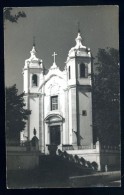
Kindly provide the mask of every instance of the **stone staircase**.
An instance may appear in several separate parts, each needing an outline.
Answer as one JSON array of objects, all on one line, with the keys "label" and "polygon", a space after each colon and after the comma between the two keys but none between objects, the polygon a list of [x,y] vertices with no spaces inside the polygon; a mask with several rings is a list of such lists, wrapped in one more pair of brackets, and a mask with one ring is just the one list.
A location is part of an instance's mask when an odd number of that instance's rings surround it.
[{"label": "stone staircase", "polygon": [[45,156],[40,156],[39,164],[39,168],[43,175],[53,178],[56,178],[61,179],[66,178],[66,179],[71,176],[80,175],[90,174],[93,173],[93,169],[85,166],[81,166],[74,162],[72,162],[60,156],[56,155],[57,156],[43,155]]}]

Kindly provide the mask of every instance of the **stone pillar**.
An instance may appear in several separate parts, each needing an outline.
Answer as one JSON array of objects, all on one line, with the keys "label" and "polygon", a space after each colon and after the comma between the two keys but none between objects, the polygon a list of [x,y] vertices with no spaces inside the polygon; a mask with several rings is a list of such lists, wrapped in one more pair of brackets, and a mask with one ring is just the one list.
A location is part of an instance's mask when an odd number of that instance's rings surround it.
[{"label": "stone pillar", "polygon": [[[28,137],[27,135],[28,138],[28,142],[30,139],[30,116],[29,114],[27,123],[28,133]],[[30,109],[30,94],[28,92],[27,99],[27,109],[31,110]]]},{"label": "stone pillar", "polygon": [[45,153],[45,147],[46,149],[45,142],[45,128],[44,115],[44,111],[45,113],[44,108],[44,99],[45,97],[44,98],[45,94],[44,90],[45,92],[44,87],[43,85],[42,90],[42,95],[43,93],[42,98],[42,146],[43,150],[42,148],[43,153]]},{"label": "stone pillar", "polygon": [[[65,123],[65,132],[64,136],[65,144],[69,144],[69,134],[70,136],[69,129],[69,104],[65,104],[65,120],[66,118]],[[68,102],[68,90],[66,90],[65,93],[65,103]]]},{"label": "stone pillar", "polygon": [[40,93],[39,98],[39,148],[42,153],[42,111],[41,108],[42,110],[41,105],[42,95]]},{"label": "stone pillar", "polygon": [[101,164],[100,151],[101,147],[100,146],[100,142],[98,140],[96,143],[96,147],[97,157],[98,171],[101,171]]},{"label": "stone pillar", "polygon": [[43,88],[42,90],[42,94],[40,100],[39,106],[40,108],[39,112],[40,114],[39,118],[40,124],[40,138],[39,136],[40,142],[40,149],[43,154],[45,151],[45,142],[44,138],[45,134],[44,136],[45,131],[44,124],[44,99]]},{"label": "stone pillar", "polygon": [[61,144],[60,142],[61,146],[63,143],[63,124],[61,124],[60,127],[60,136],[61,136],[60,140]]},{"label": "stone pillar", "polygon": [[100,147],[100,142],[98,140],[96,143],[96,151],[100,153],[101,145]]},{"label": "stone pillar", "polygon": [[48,125],[47,128],[48,126],[47,131],[47,144],[50,144],[50,125],[48,123]]}]

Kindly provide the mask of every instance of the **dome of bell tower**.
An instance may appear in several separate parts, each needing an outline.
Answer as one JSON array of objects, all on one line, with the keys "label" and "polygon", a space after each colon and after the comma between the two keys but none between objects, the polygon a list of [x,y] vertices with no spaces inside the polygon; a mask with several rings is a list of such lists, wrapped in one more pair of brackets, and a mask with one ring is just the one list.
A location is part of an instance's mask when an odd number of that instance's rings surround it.
[{"label": "dome of bell tower", "polygon": [[75,57],[76,56],[87,57],[91,57],[90,48],[88,48],[82,44],[82,39],[80,31],[79,30],[77,36],[75,40],[76,41],[76,45],[70,49],[68,54],[67,61],[71,58]]},{"label": "dome of bell tower", "polygon": [[30,52],[30,58],[25,60],[25,64],[24,68],[28,68],[26,67],[33,68],[43,68],[42,59],[37,58],[36,56],[37,52],[34,43],[32,49]]}]

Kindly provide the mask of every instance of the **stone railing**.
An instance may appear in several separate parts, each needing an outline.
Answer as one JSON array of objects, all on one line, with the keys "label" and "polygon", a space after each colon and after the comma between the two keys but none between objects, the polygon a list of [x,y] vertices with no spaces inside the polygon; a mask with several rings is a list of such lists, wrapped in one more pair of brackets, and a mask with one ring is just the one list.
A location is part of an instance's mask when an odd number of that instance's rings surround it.
[{"label": "stone railing", "polygon": [[84,145],[79,146],[73,145],[63,145],[62,147],[62,151],[69,150],[79,150],[92,149],[96,149],[96,145],[82,146]]},{"label": "stone railing", "polygon": [[107,146],[101,145],[99,141],[97,141],[95,145],[85,146],[74,146],[68,145],[70,146],[65,145],[62,147],[62,151],[64,151],[66,150],[68,154],[72,154],[73,156],[77,155],[81,158],[82,157],[86,159],[86,160],[91,162],[94,161],[98,164],[98,170],[105,170],[105,166],[107,165],[108,167],[112,166],[119,167],[120,165],[120,147],[114,146]]},{"label": "stone railing", "polygon": [[103,145],[101,145],[101,149],[116,150],[120,150],[120,147],[118,146],[111,146],[107,145],[109,146]]},{"label": "stone railing", "polygon": [[6,141],[6,146],[20,146],[20,142],[19,141],[7,140]]},{"label": "stone railing", "polygon": [[118,146],[111,146],[101,145],[99,141],[98,140],[94,146],[93,144],[84,146],[83,145],[79,146],[73,145],[62,145],[62,151],[71,150],[81,150],[94,149],[104,151],[110,151],[108,152],[115,151],[119,151],[120,149],[120,147]]},{"label": "stone railing", "polygon": [[82,157],[81,158],[77,155],[73,155],[66,152],[67,151],[61,151],[59,148],[58,150],[58,156],[62,158],[60,159],[67,160],[65,161],[70,162],[74,164],[80,166],[78,167],[83,168],[88,169],[86,168],[93,170],[97,171],[96,170],[98,169],[98,165],[95,161],[89,162],[91,161],[88,161]]},{"label": "stone railing", "polygon": [[39,141],[37,137],[35,136],[31,139],[33,140],[27,141],[19,141],[21,142],[17,141],[11,141],[7,142],[6,146],[7,144],[7,151],[39,151]]}]

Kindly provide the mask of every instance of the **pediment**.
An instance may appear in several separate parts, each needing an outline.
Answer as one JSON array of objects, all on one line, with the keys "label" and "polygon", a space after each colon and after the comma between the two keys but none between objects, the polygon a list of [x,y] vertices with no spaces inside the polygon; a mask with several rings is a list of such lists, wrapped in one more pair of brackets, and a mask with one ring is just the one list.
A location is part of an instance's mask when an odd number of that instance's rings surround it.
[{"label": "pediment", "polygon": [[45,85],[49,82],[49,88],[55,86],[53,87],[57,87],[58,89],[59,85],[58,83],[59,83],[61,79],[61,83],[64,83],[62,84],[66,83],[65,78],[61,75],[59,75],[55,73],[48,75],[44,81],[44,83],[43,81],[39,88],[39,90]]},{"label": "pediment", "polygon": [[46,118],[43,120],[47,123],[52,123],[63,122],[64,119],[63,118],[60,113],[50,113],[52,114],[48,114]]}]

